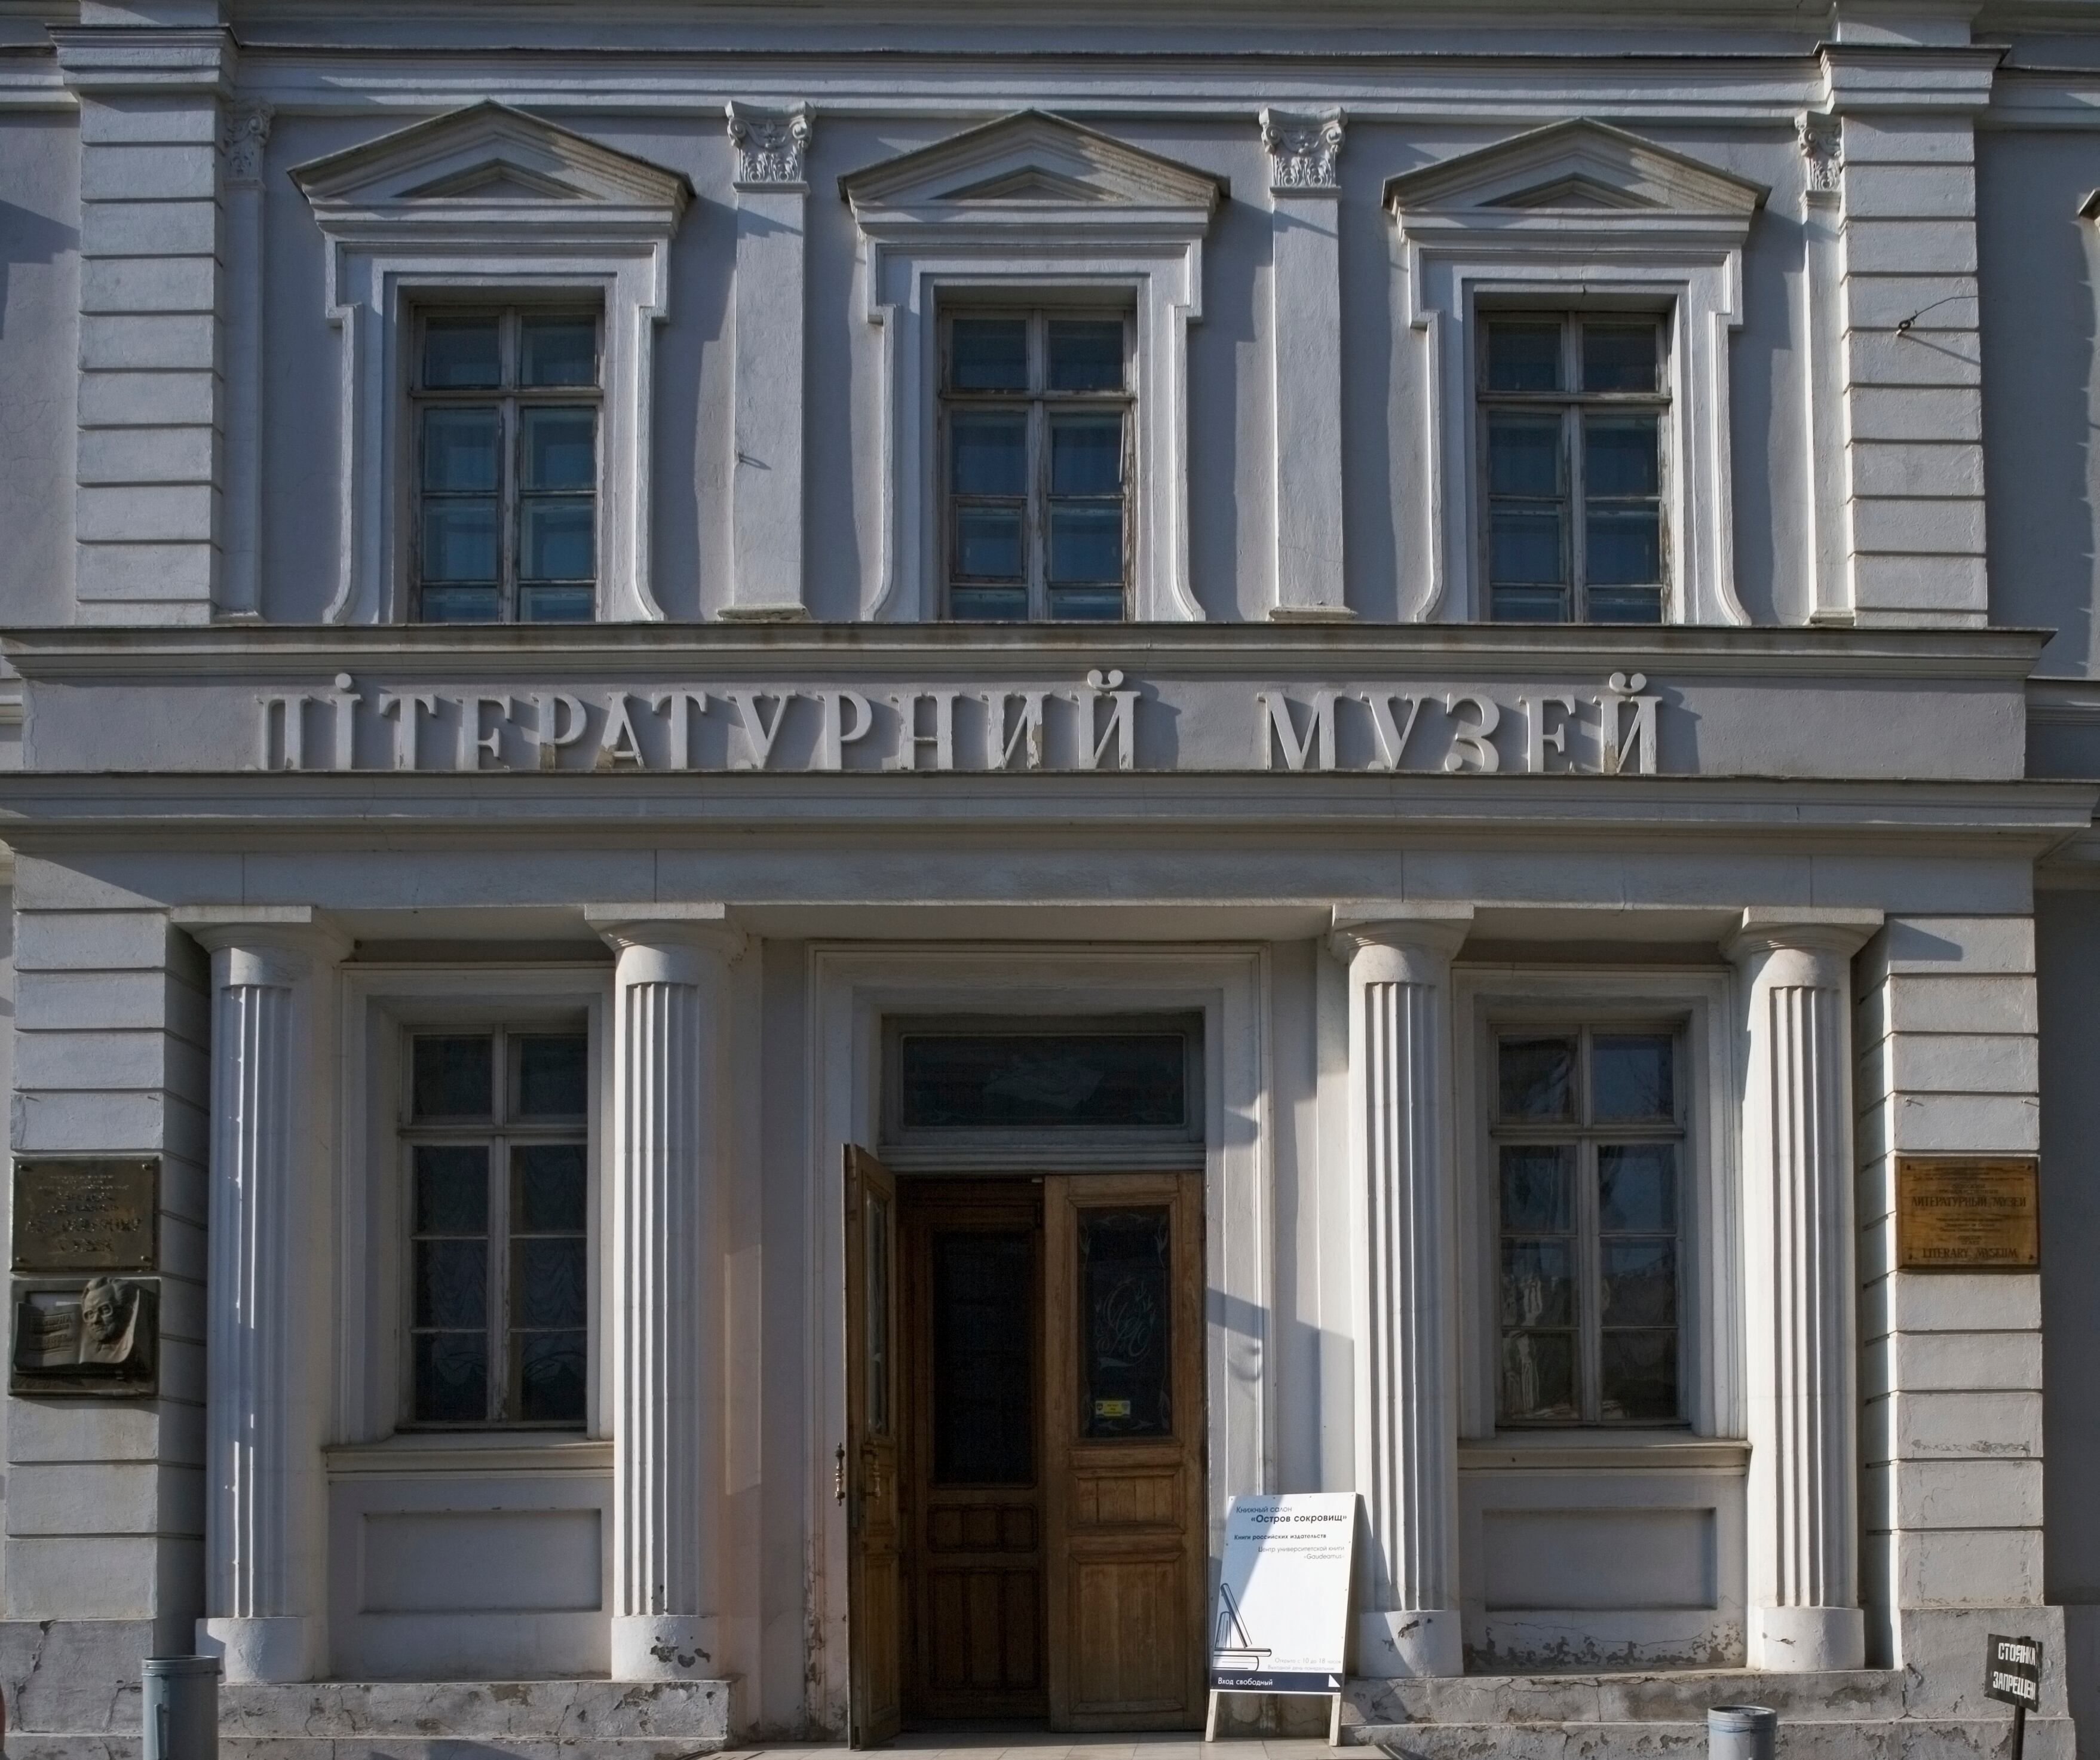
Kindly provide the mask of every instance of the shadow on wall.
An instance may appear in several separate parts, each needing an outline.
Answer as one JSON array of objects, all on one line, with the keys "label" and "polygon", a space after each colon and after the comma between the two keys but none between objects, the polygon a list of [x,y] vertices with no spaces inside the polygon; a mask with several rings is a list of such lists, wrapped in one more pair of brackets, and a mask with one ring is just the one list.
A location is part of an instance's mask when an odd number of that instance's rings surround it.
[{"label": "shadow on wall", "polygon": [[15,264],[48,264],[77,249],[78,234],[76,229],[15,204],[0,199],[0,335],[5,335],[8,305],[9,270]]}]

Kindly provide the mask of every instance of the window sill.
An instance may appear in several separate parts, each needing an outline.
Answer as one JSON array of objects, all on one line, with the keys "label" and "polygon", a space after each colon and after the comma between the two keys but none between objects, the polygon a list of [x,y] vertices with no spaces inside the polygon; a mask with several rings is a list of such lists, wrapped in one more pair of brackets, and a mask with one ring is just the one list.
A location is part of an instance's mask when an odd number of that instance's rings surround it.
[{"label": "window sill", "polygon": [[612,1441],[576,1435],[508,1431],[479,1435],[456,1432],[403,1432],[378,1442],[329,1446],[322,1451],[330,1480],[378,1477],[510,1475],[513,1474],[609,1475],[613,1464]]},{"label": "window sill", "polygon": [[1693,1436],[1680,1431],[1588,1431],[1503,1432],[1489,1439],[1460,1440],[1458,1464],[1462,1473],[1567,1471],[1746,1471],[1750,1445],[1737,1439]]}]

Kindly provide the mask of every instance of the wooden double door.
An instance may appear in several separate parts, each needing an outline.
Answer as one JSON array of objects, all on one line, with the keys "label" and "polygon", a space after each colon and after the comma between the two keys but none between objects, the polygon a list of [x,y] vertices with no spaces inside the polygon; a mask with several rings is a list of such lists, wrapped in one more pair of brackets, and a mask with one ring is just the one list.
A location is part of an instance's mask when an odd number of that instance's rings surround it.
[{"label": "wooden double door", "polygon": [[871,1157],[848,1152],[849,1528],[853,1562],[849,1619],[855,1745],[883,1740],[906,1723],[1036,1722],[1072,1731],[1196,1727],[1202,1723],[1204,1591],[1202,1183],[1197,1176],[1106,1174],[894,1181]]}]

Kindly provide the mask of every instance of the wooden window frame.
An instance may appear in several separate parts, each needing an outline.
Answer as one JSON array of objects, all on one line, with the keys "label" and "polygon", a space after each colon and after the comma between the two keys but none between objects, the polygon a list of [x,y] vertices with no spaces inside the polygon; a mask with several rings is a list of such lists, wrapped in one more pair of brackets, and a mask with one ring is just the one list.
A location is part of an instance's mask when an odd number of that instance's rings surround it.
[{"label": "wooden window frame", "polygon": [[[1681,614],[1673,567],[1674,470],[1670,439],[1673,425],[1670,315],[1649,309],[1497,307],[1481,311],[1476,325],[1473,389],[1478,415],[1474,468],[1477,502],[1476,563],[1487,620],[1497,622],[1544,621],[1500,617],[1495,608],[1490,451],[1491,415],[1497,411],[1558,414],[1561,426],[1560,457],[1566,486],[1560,499],[1568,510],[1564,534],[1567,624],[1590,624],[1586,575],[1586,501],[1582,426],[1585,415],[1607,410],[1653,414],[1657,423],[1658,611],[1654,624],[1614,619],[1601,627],[1651,628],[1679,620]],[[1581,390],[1582,327],[1591,321],[1626,327],[1639,321],[1652,325],[1657,344],[1657,390],[1653,392]],[[1550,392],[1499,391],[1489,388],[1489,353],[1494,327],[1515,323],[1559,326],[1562,390]]]},{"label": "wooden window frame", "polygon": [[[425,496],[423,412],[434,407],[496,407],[499,481],[498,497],[497,624],[518,624],[519,577],[518,557],[522,517],[521,405],[587,407],[593,410],[595,459],[592,488],[593,540],[591,618],[568,621],[597,622],[604,617],[605,526],[607,509],[607,333],[602,301],[581,302],[552,293],[543,299],[508,299],[501,302],[422,300],[413,307],[405,359],[407,412],[406,539],[410,621],[427,622],[424,615],[423,514]],[[499,384],[491,387],[430,387],[423,385],[426,329],[430,320],[452,321],[493,317],[498,321]],[[519,382],[522,321],[527,318],[589,318],[596,329],[591,385],[527,386]]]},{"label": "wooden window frame", "polygon": [[[581,1432],[590,1428],[591,1373],[598,1345],[594,1302],[588,1293],[598,1250],[597,1188],[590,1086],[598,1078],[596,1049],[585,1020],[518,1018],[491,1021],[430,1022],[405,1026],[400,1030],[397,1120],[401,1309],[399,1429],[404,1431]],[[572,1143],[583,1148],[586,1179],[585,1246],[587,1290],[585,1312],[586,1392],[584,1413],[573,1419],[527,1420],[510,1414],[512,1343],[510,1155],[513,1146]],[[415,1414],[414,1342],[420,1331],[459,1329],[418,1328],[415,1322],[415,1149],[429,1145],[486,1146],[488,1154],[488,1261],[486,1276],[488,1356],[486,1415],[480,1420],[423,1418]],[[491,1039],[494,1109],[488,1118],[419,1119],[414,1115],[413,1057],[417,1039],[485,1037]],[[573,1035],[585,1039],[585,1111],[571,1119],[524,1122],[515,1117],[514,1043],[521,1038]]]},{"label": "wooden window frame", "polygon": [[[937,503],[939,509],[942,619],[951,621],[953,591],[958,587],[1001,585],[1004,582],[965,580],[960,576],[956,551],[956,497],[952,487],[951,417],[959,410],[1024,407],[1028,415],[1027,490],[1022,522],[1027,608],[1025,618],[1000,621],[1129,622],[1136,590],[1136,532],[1138,509],[1138,365],[1136,315],[1129,306],[1048,302],[1030,304],[962,302],[942,305],[938,314]],[[1049,421],[1052,410],[1117,409],[1123,417],[1121,614],[1116,620],[1056,619],[1052,613],[1048,579]],[[1026,391],[957,390],[951,382],[952,325],[956,319],[1017,318],[1028,321],[1029,389]],[[1123,388],[1119,391],[1056,391],[1047,387],[1048,324],[1063,318],[1089,321],[1119,320],[1123,328]]]},{"label": "wooden window frame", "polygon": [[[1693,1356],[1687,1308],[1689,1264],[1699,1247],[1694,1233],[1695,1129],[1688,1082],[1692,1062],[1683,1017],[1594,1016],[1496,1018],[1488,1030],[1488,1064],[1482,1072],[1488,1119],[1485,1208],[1497,1268],[1491,1371],[1495,1427],[1506,1431],[1688,1429],[1692,1427]],[[1597,1215],[1597,1149],[1602,1143],[1666,1142],[1677,1148],[1675,1191],[1676,1411],[1673,1417],[1607,1418],[1601,1411],[1600,1233]],[[1500,1363],[1505,1329],[1499,1317],[1502,1224],[1500,1151],[1506,1146],[1567,1145],[1576,1147],[1574,1231],[1577,1415],[1572,1418],[1511,1417],[1502,1409]],[[1673,1116],[1668,1123],[1637,1120],[1599,1123],[1592,1119],[1592,1043],[1599,1035],[1668,1034],[1671,1043]],[[1506,1040],[1533,1038],[1575,1038],[1577,1112],[1571,1120],[1506,1121],[1500,1110],[1500,1048]]]}]

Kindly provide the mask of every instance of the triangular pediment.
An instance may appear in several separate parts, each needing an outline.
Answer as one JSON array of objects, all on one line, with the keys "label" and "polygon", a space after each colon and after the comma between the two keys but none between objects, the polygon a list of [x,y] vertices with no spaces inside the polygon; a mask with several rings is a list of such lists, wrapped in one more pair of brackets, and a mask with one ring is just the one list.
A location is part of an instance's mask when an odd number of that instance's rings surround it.
[{"label": "triangular pediment", "polygon": [[881,211],[977,210],[1004,204],[1039,210],[1113,207],[1185,210],[1207,217],[1230,190],[1225,180],[1048,112],[1023,111],[848,174],[840,180],[841,192],[863,218]]},{"label": "triangular pediment", "polygon": [[686,177],[522,111],[491,101],[440,116],[296,168],[290,174],[319,213],[354,210],[405,217],[408,210],[521,210],[554,203],[602,210],[656,210],[675,218],[692,193]]},{"label": "triangular pediment", "polygon": [[1581,118],[1555,123],[1388,180],[1386,205],[1401,216],[1520,211],[1596,216],[1639,213],[1748,221],[1769,194],[1767,187],[1610,125]]}]

